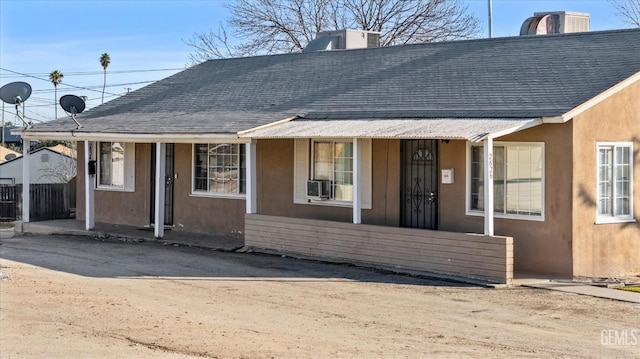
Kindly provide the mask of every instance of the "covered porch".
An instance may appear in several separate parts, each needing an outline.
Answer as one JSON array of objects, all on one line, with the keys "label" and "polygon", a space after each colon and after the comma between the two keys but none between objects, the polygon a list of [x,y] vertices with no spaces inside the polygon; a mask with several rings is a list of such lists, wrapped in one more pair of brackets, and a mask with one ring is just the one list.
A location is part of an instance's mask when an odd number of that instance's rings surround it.
[{"label": "covered porch", "polygon": [[[247,190],[247,211],[245,217],[245,243],[249,246],[278,252],[291,253],[326,260],[360,264],[400,271],[427,272],[438,276],[469,279],[495,283],[511,284],[514,276],[514,237],[494,235],[493,190],[493,167],[484,166],[484,214],[483,227],[471,231],[464,228],[437,230],[437,221],[430,227],[406,228],[411,226],[404,222],[394,224],[393,215],[387,215],[387,195],[394,196],[393,191],[404,192],[401,187],[387,184],[379,185],[387,170],[381,171],[382,166],[394,172],[401,168],[394,156],[383,159],[379,151],[381,141],[393,141],[400,144],[412,141],[428,139],[434,143],[454,141],[459,145],[465,143],[483,143],[485,164],[493,162],[493,139],[540,125],[542,119],[383,119],[367,120],[333,119],[329,120],[300,118],[287,122],[238,133],[240,137],[258,141],[294,141],[293,200],[296,211],[264,211],[249,194],[258,192]],[[315,181],[312,163],[317,144],[331,141],[349,144],[352,154],[353,179],[350,198],[340,201],[309,199],[299,193],[305,180]],[[327,220],[329,207],[343,214],[340,219]],[[458,191],[465,187],[466,179],[462,170],[456,186]],[[436,174],[433,181],[441,181],[436,158],[432,166]],[[376,188],[385,192],[385,209],[381,209],[381,194],[376,194]],[[421,201],[431,201],[429,194],[421,193]],[[254,173],[253,163],[247,161],[248,173]],[[464,161],[464,152],[457,152],[458,160]],[[257,157],[265,146],[258,146]],[[344,215],[351,211],[351,222]],[[455,210],[464,212],[464,207],[460,206]],[[282,187],[278,187],[280,192],[287,191]],[[257,172],[265,171],[258,166]],[[439,155],[433,151],[434,159]],[[438,194],[431,193],[433,199]]]}]

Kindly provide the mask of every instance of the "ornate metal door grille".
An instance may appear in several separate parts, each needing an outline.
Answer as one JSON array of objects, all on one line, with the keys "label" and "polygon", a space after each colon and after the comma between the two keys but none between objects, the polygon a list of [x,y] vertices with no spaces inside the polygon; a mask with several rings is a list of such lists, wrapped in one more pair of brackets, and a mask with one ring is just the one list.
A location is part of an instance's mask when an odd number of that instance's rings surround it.
[{"label": "ornate metal door grille", "polygon": [[437,173],[438,169],[437,158],[437,140],[404,140],[401,147],[402,169],[402,192],[401,196],[402,206],[402,215],[401,222],[404,227],[431,229],[437,229],[437,188],[438,180]]}]

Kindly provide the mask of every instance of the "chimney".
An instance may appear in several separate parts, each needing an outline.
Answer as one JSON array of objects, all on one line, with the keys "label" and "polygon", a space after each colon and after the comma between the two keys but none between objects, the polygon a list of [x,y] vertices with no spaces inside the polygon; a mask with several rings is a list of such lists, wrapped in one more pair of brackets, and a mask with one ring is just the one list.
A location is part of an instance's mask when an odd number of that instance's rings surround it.
[{"label": "chimney", "polygon": [[359,30],[344,29],[340,30],[318,32],[315,39],[313,40],[305,47],[304,52],[319,51],[324,51],[340,49],[351,49],[362,48],[379,47],[380,43],[380,33],[371,31]]},{"label": "chimney", "polygon": [[554,34],[564,33],[585,32],[589,31],[590,21],[590,15],[586,13],[560,11],[556,12],[536,12],[533,17],[526,19],[521,26],[520,35],[531,35]]}]

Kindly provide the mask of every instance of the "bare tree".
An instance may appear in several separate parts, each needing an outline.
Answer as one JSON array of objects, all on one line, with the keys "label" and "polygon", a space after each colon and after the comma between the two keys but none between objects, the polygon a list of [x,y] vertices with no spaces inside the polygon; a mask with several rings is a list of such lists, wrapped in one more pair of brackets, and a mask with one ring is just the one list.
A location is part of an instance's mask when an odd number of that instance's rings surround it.
[{"label": "bare tree", "polygon": [[302,51],[318,32],[347,28],[381,32],[381,46],[470,38],[479,31],[479,22],[474,16],[467,13],[467,7],[457,0],[262,0],[237,0],[226,5],[232,14],[226,22],[231,34],[243,41],[233,45],[226,27],[221,24],[217,31],[195,33],[192,38],[184,43],[194,48],[194,52],[190,55],[190,61],[195,64],[211,58],[217,58]]},{"label": "bare tree", "polygon": [[40,169],[41,174],[38,178],[38,180],[46,179],[54,183],[68,183],[72,178],[76,176],[77,170],[77,163],[75,158],[65,156],[61,156],[56,160],[52,162],[44,164]]},{"label": "bare tree", "polygon": [[623,18],[624,21],[636,27],[640,27],[640,0],[609,0],[614,6],[617,10],[619,16]]}]

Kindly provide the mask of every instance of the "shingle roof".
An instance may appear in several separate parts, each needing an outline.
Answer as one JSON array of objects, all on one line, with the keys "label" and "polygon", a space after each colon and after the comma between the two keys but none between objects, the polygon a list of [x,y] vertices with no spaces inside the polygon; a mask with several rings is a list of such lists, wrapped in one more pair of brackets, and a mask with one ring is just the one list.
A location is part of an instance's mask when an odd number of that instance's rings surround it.
[{"label": "shingle roof", "polygon": [[21,154],[17,152],[7,148],[0,145],[0,163],[2,163],[8,161],[9,159],[21,156]]},{"label": "shingle roof", "polygon": [[[288,54],[230,59],[210,60],[90,110],[76,117],[85,127],[79,131],[145,133],[233,133],[297,115],[310,119],[467,118],[532,118],[561,115],[623,80],[640,71],[640,29],[556,35],[514,37],[422,44],[366,49]],[[35,131],[67,131],[76,127],[70,118],[35,125]]]},{"label": "shingle roof", "polygon": [[48,148],[48,149],[71,158],[77,158],[77,151],[62,144],[57,144],[57,145],[49,147]]}]

